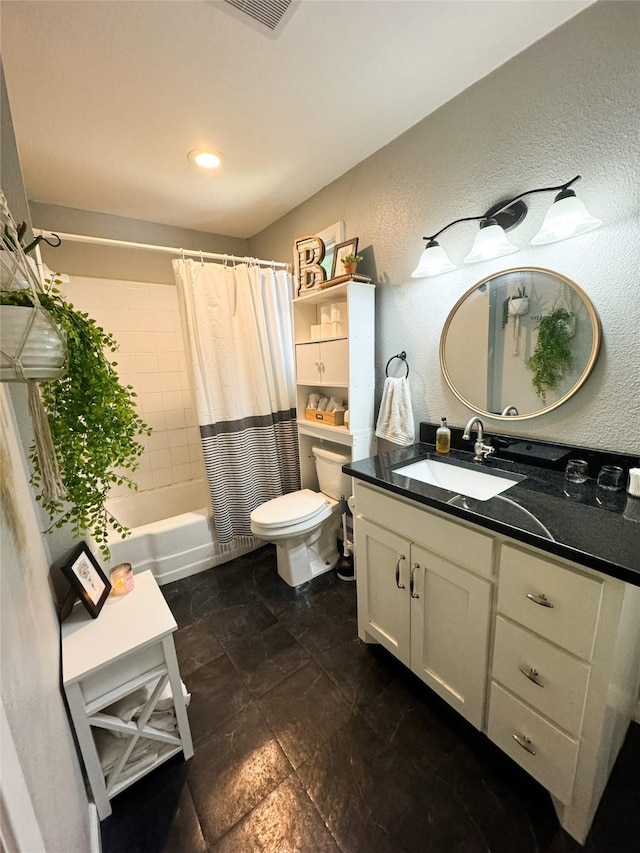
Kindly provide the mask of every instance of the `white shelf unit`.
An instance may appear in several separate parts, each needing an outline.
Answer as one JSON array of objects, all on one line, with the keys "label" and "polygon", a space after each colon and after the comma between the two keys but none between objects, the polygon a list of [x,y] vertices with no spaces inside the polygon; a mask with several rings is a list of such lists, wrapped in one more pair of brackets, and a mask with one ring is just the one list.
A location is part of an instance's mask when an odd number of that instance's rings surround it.
[{"label": "white shelf unit", "polygon": [[[108,599],[97,619],[93,621],[82,605],[77,605],[71,615],[62,625],[63,686],[94,800],[101,820],[111,814],[110,800],[115,796],[175,754],[183,752],[186,760],[193,755],[192,741],[172,634],[177,625],[150,570],[136,576],[134,590],[124,596]],[[138,717],[129,723],[104,710],[148,684],[151,693]],[[149,724],[150,718],[166,685],[170,685],[177,726],[176,731],[166,731]],[[108,773],[103,772],[94,733],[97,728],[119,735],[121,746],[117,759]],[[131,770],[130,756],[142,739],[158,743],[156,760],[139,765],[139,770]]]},{"label": "white shelf unit", "polygon": [[[292,301],[295,350],[299,446],[302,487],[317,490],[318,484],[311,449],[314,445],[341,445],[338,449],[348,453],[352,462],[376,454],[376,443],[374,428],[375,358],[375,285],[349,281],[342,284],[304,294]],[[306,420],[305,410],[310,393],[314,391],[328,397],[338,397],[346,401],[350,417],[349,426],[334,426]],[[342,305],[339,324],[330,328],[340,333],[323,337],[312,333],[312,326],[321,325],[322,311],[332,304]]]}]

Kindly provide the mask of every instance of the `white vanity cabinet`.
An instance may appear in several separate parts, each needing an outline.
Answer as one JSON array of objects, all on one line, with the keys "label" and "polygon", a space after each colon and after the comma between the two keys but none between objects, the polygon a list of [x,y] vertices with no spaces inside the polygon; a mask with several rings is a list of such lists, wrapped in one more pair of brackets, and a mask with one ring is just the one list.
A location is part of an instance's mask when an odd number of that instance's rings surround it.
[{"label": "white vanity cabinet", "polygon": [[[417,524],[421,519],[414,513],[424,513],[357,483],[355,528],[359,625],[360,639],[377,641],[395,655],[438,694],[478,728],[482,728],[485,704],[486,678],[492,585],[486,575],[491,576],[492,546],[490,538],[448,520],[430,516],[427,524]],[[457,561],[450,559],[455,539],[464,542],[463,550]]]},{"label": "white vanity cabinet", "polygon": [[359,633],[362,640],[382,644],[549,790],[563,828],[583,844],[629,723],[640,680],[640,588],[541,551],[360,481],[355,489],[355,527]]}]

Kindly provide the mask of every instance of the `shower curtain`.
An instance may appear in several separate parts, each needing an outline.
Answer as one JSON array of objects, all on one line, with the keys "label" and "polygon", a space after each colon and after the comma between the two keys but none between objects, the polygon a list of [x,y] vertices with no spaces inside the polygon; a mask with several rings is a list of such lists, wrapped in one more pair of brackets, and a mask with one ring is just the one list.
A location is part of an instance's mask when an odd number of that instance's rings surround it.
[{"label": "shower curtain", "polygon": [[235,266],[186,260],[173,261],[191,362],[202,445],[216,536],[220,544],[251,535],[250,512],[265,501],[300,488],[291,315],[290,307],[291,279],[288,272],[244,264]]}]

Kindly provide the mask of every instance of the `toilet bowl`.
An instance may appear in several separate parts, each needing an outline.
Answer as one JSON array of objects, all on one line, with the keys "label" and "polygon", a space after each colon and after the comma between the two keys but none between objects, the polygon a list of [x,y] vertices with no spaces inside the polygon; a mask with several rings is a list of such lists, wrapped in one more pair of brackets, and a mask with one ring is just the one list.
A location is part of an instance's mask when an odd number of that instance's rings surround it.
[{"label": "toilet bowl", "polygon": [[337,535],[341,518],[339,498],[343,495],[349,497],[351,485],[349,478],[342,474],[342,466],[350,460],[348,456],[321,447],[312,447],[321,492],[315,492],[309,489],[304,489],[275,498],[257,507],[251,514],[251,528],[254,536],[276,544],[278,573],[288,585],[295,587],[333,568],[338,560]]}]

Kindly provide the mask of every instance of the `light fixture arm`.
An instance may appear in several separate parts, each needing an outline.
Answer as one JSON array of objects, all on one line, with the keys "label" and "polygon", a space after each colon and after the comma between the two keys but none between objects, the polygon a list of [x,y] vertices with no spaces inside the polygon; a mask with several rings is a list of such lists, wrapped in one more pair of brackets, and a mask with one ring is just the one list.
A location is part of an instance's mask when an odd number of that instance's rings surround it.
[{"label": "light fixture arm", "polygon": [[581,175],[576,175],[573,179],[561,185],[539,188],[524,192],[505,202],[498,208],[492,210],[491,215],[497,215],[505,210],[517,201],[522,198],[529,195],[544,192],[558,191],[562,192],[568,189],[573,184],[581,179]]},{"label": "light fixture arm", "polygon": [[483,216],[466,217],[455,220],[444,227],[438,231],[434,235],[427,237],[423,237],[424,240],[431,241],[435,240],[439,236],[444,232],[454,225],[461,222],[470,221],[479,221],[484,219],[487,217]]},{"label": "light fixture arm", "polygon": [[[467,217],[454,220],[432,235],[422,238],[430,243],[451,227],[461,222],[472,221],[482,221],[494,216],[506,210],[517,201],[528,195],[544,192],[558,191],[562,192],[568,189],[576,182],[581,179],[581,175],[577,175],[569,181],[560,185],[533,189],[522,193],[504,202],[500,207],[491,209],[490,214],[486,213],[481,216]],[[526,206],[524,210],[526,213]]]}]

